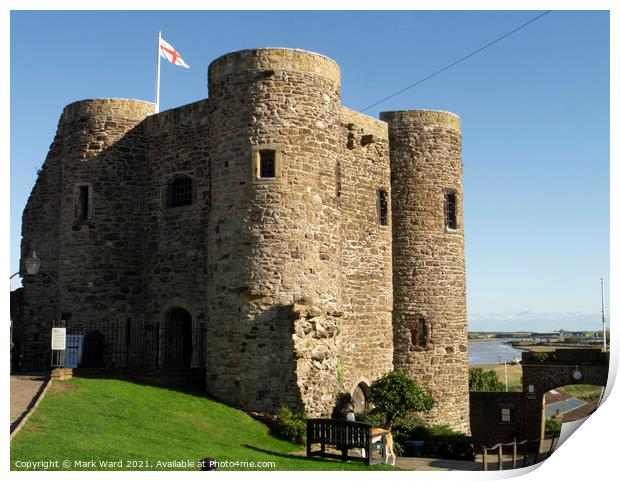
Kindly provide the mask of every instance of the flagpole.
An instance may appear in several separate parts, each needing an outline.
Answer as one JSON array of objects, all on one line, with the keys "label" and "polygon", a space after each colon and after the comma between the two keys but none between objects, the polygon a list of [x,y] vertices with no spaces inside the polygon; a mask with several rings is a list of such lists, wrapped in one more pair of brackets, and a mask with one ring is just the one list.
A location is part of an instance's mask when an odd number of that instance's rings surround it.
[{"label": "flagpole", "polygon": [[156,103],[155,109],[155,113],[159,113],[160,93],[160,61],[161,57],[160,53],[161,39],[161,31],[158,32],[157,52],[157,56],[156,79],[156,88],[155,105]]},{"label": "flagpole", "polygon": [[606,337],[606,331],[605,314],[604,293],[604,282],[602,277],[601,279],[601,313],[602,317],[603,333],[603,352],[607,352]]}]

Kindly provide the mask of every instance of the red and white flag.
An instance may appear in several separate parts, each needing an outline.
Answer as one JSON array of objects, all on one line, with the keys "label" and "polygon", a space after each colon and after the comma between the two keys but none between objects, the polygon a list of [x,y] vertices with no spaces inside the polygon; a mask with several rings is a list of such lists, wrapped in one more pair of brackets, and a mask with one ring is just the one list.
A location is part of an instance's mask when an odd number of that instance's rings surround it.
[{"label": "red and white flag", "polygon": [[177,50],[164,40],[160,36],[159,43],[159,48],[160,56],[164,58],[170,62],[181,67],[190,68],[185,62]]}]

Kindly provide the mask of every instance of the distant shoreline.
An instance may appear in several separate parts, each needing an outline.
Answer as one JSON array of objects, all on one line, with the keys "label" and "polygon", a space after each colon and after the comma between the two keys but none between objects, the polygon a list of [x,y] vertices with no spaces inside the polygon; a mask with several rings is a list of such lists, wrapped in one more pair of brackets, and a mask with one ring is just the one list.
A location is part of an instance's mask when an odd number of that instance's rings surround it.
[{"label": "distant shoreline", "polygon": [[474,343],[495,342],[500,342],[505,344],[513,342],[517,339],[513,338],[507,338],[503,339],[499,338],[491,338],[489,339],[468,339],[469,344],[470,343]]},{"label": "distant shoreline", "polygon": [[497,343],[510,345],[512,348],[523,351],[536,352],[553,350],[558,349],[602,349],[603,345],[601,344],[583,344],[573,343],[551,342],[537,342],[531,339],[523,338],[507,338],[503,339],[499,338],[493,338],[489,339],[468,339],[468,343]]}]

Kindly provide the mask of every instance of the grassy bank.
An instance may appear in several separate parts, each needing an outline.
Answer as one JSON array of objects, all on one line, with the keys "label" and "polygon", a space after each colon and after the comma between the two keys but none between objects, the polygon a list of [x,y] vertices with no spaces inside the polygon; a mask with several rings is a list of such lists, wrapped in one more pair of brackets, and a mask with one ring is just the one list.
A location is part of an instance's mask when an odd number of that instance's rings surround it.
[{"label": "grassy bank", "polygon": [[570,385],[564,386],[560,389],[562,390],[571,396],[590,402],[599,400],[602,388],[601,386],[589,385],[582,384],[584,385]]},{"label": "grassy bank", "polygon": [[556,350],[569,349],[602,349],[602,345],[567,344],[549,343],[551,344],[538,345],[540,344],[511,344],[515,348],[532,352],[551,352]]},{"label": "grassy bank", "polygon": [[[508,391],[522,391],[522,369],[520,365],[507,365],[508,383]],[[505,374],[504,365],[494,364],[483,364],[481,365],[473,365],[469,366],[470,369],[475,368],[481,368],[486,371],[494,371],[497,373],[498,377],[502,383],[505,383]]]},{"label": "grassy bank", "polygon": [[[292,456],[287,453],[303,451],[302,447],[271,436],[266,426],[254,420],[242,412],[207,398],[200,390],[186,392],[108,379],[76,379],[71,381],[54,383],[47,395],[24,427],[11,442],[11,469],[17,469],[15,462],[57,460],[63,470],[62,460],[70,460],[70,469],[101,469],[99,462],[123,461],[116,469],[180,470],[197,468],[157,464],[186,460],[195,462],[206,457],[232,462],[275,462],[275,467],[260,467],[272,470],[348,470],[391,469],[383,465],[367,467],[359,462],[351,462],[311,460]],[[95,461],[95,466],[75,466],[74,460]],[[232,465],[227,469],[249,469],[253,468]]]}]

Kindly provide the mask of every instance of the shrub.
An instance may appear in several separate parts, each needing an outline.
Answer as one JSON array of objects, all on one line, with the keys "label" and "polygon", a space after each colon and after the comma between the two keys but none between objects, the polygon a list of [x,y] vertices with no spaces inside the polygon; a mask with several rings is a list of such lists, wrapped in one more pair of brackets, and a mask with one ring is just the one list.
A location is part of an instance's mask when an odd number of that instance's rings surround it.
[{"label": "shrub", "polygon": [[370,424],[374,427],[380,427],[385,428],[386,424],[386,417],[384,413],[378,411],[373,409],[373,410],[360,413],[356,415],[356,421]]},{"label": "shrub", "polygon": [[426,441],[421,451],[423,456],[440,458],[444,459],[467,460],[475,460],[475,454],[471,437],[459,432],[455,431],[446,425],[438,425],[431,427],[424,427],[420,426],[413,431],[410,439]]},{"label": "shrub", "polygon": [[423,441],[429,441],[432,437],[431,431],[430,431],[429,427],[425,426],[419,426],[413,430],[410,434],[410,438],[408,439]]},{"label": "shrub", "polygon": [[[425,427],[424,421],[419,418],[415,413],[409,413],[405,415],[397,417],[392,424],[391,431],[393,438],[395,451],[397,455],[404,455],[402,444],[403,441],[413,438],[412,434],[416,429]],[[367,411],[356,416],[356,420],[370,424],[374,427],[378,427],[387,428],[386,414],[375,410]]]},{"label": "shrub", "polygon": [[385,428],[391,430],[396,419],[405,417],[415,412],[425,412],[431,410],[435,403],[434,398],[425,392],[410,378],[404,373],[396,371],[389,373],[377,380],[370,386],[367,396],[368,400],[375,405],[374,411],[385,415]]},{"label": "shrub", "polygon": [[307,417],[305,412],[293,412],[286,406],[282,406],[277,410],[274,430],[276,435],[297,444],[304,444],[306,437],[306,421]]},{"label": "shrub", "polygon": [[500,381],[496,372],[494,371],[485,371],[481,368],[474,368],[469,371],[469,391],[496,392],[500,392],[505,390],[505,384]]},{"label": "shrub", "polygon": [[416,413],[407,413],[407,414],[397,417],[392,424],[392,433],[395,439],[402,440],[410,439],[412,433],[417,429],[426,427],[425,421],[420,418]]},{"label": "shrub", "polygon": [[444,459],[467,460],[475,460],[475,454],[473,446],[472,438],[462,433],[455,433],[457,434],[436,436],[432,437],[433,449],[433,456]]},{"label": "shrub", "polygon": [[557,431],[561,430],[562,421],[560,419],[554,418],[547,418],[545,422],[545,431]]}]

